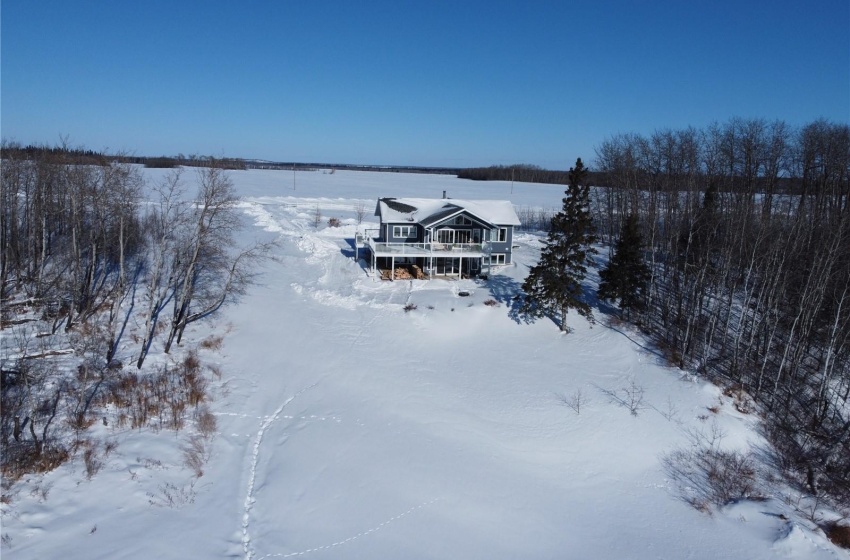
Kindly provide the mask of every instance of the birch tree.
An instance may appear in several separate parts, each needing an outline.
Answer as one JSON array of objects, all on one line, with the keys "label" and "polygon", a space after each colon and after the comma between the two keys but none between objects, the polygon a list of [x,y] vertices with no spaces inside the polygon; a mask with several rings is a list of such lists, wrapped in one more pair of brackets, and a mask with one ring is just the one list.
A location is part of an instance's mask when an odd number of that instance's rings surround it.
[{"label": "birch tree", "polygon": [[239,218],[234,209],[238,201],[232,182],[223,168],[214,165],[199,170],[199,190],[192,213],[187,218],[187,229],[179,241],[176,250],[174,273],[172,277],[173,305],[169,334],[165,346],[165,353],[170,351],[172,344],[181,342],[186,326],[216,312],[229,300],[241,295],[254,277],[254,267],[258,259],[264,258],[273,243],[256,242],[247,249],[237,249],[235,235],[240,226]]}]

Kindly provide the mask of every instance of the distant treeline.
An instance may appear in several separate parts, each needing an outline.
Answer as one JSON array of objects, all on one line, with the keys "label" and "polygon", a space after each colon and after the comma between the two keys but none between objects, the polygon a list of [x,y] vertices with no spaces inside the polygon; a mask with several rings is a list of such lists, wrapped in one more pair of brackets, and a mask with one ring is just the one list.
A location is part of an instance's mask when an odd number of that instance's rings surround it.
[{"label": "distant treeline", "polygon": [[[525,164],[503,166],[499,165],[485,167],[461,169],[457,173],[458,178],[483,181],[513,181],[531,183],[559,184],[564,185],[568,184],[568,171],[554,170],[545,169],[538,166]],[[745,178],[737,177],[723,185],[719,185],[719,189],[729,193],[751,188],[754,183],[759,191],[769,189],[787,193],[799,193],[802,183],[799,177],[790,176],[769,178],[761,176]],[[588,184],[596,186],[606,186],[617,187],[621,178],[607,169],[595,171],[591,168],[588,172]],[[638,169],[637,173],[645,175],[644,182],[651,182],[658,172]],[[596,154],[607,165],[606,154]],[[607,148],[607,143],[603,143],[602,149]]]},{"label": "distant treeline", "polygon": [[104,166],[109,164],[110,158],[102,153],[87,149],[75,148],[70,148],[63,146],[52,146],[28,145],[23,147],[17,144],[4,142],[0,148],[0,158],[5,160],[12,159],[38,160],[50,162],[55,164],[72,161],[79,164],[98,165]]},{"label": "distant treeline", "polygon": [[248,169],[298,170],[303,171],[314,171],[318,169],[387,172],[439,174],[457,175],[461,170],[457,168],[409,166],[397,166],[331,163],[305,162],[275,162],[260,160],[244,160]]},{"label": "distant treeline", "polygon": [[4,142],[0,148],[0,155],[1,159],[34,160],[56,164],[89,165],[107,166],[113,163],[140,164],[150,168],[175,168],[179,166],[188,167],[210,167],[214,166],[221,169],[242,170],[247,169],[245,160],[234,158],[219,158],[193,155],[187,156],[179,155],[175,157],[163,156],[150,157],[146,156],[130,156],[122,154],[109,155],[89,149],[73,148],[62,145],[55,146],[35,145],[20,146],[19,144]]},{"label": "distant treeline", "polygon": [[179,166],[186,167],[209,167],[214,165],[223,169],[234,170],[243,170],[247,169],[245,161],[237,158],[216,158],[204,156],[196,156],[192,155],[186,157],[182,156],[172,157],[165,156],[151,157],[124,157],[117,160],[123,163],[131,163],[142,164],[148,168],[175,168]]},{"label": "distant treeline", "polygon": [[[458,170],[458,178],[483,181],[512,181],[536,183],[568,184],[568,171],[552,170],[544,169],[538,166],[525,164],[517,164],[515,165],[495,165],[487,167],[470,168]],[[588,180],[591,184],[596,184],[594,173],[590,173]]]},{"label": "distant treeline", "polygon": [[320,169],[439,174],[457,175],[462,170],[446,167],[396,166],[307,162],[276,162],[260,160],[192,155],[160,156],[132,156],[124,154],[115,154],[111,155],[86,149],[70,148],[65,145],[56,146],[36,145],[23,146],[12,142],[4,142],[0,150],[0,158],[48,161],[55,163],[106,165],[113,163],[141,164],[148,168],[209,167],[213,166],[224,169],[233,170],[260,169],[313,171]]}]

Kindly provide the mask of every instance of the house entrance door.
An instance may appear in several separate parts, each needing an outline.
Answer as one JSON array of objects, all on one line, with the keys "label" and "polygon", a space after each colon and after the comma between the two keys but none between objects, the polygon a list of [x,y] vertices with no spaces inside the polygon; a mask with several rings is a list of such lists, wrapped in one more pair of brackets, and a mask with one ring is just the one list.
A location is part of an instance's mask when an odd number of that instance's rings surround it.
[{"label": "house entrance door", "polygon": [[437,275],[455,275],[460,273],[460,258],[453,258],[439,257],[435,259],[435,270]]}]

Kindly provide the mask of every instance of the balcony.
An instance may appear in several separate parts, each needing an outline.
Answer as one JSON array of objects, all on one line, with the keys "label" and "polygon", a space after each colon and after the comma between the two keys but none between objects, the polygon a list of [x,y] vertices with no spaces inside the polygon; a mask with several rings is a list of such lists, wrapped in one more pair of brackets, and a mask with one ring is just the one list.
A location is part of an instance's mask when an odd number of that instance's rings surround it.
[{"label": "balcony", "polygon": [[424,257],[428,256],[439,257],[482,257],[488,255],[490,250],[489,243],[438,243],[434,242],[424,243],[390,243],[378,241],[368,236],[366,240],[373,254],[378,257]]}]

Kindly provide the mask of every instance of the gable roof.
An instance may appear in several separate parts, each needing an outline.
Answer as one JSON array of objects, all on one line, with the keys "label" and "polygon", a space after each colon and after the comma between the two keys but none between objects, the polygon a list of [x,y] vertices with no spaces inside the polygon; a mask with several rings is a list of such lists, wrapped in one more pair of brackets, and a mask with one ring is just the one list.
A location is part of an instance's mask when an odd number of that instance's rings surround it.
[{"label": "gable roof", "polygon": [[381,217],[381,222],[415,222],[427,226],[434,224],[450,217],[455,214],[465,211],[482,221],[494,225],[510,225],[519,226],[520,222],[511,202],[502,200],[471,200],[449,199],[397,198],[380,198],[378,203],[375,214]]}]

